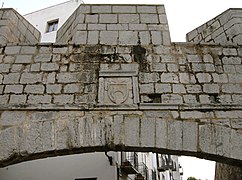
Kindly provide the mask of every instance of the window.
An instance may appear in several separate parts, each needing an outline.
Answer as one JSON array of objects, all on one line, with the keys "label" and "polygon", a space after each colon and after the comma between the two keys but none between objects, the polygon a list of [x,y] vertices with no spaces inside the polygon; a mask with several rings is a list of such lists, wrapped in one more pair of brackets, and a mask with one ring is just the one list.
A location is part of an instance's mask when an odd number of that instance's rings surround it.
[{"label": "window", "polygon": [[47,23],[46,33],[54,31],[56,31],[58,27],[58,18],[57,20],[53,20],[48,22]]}]

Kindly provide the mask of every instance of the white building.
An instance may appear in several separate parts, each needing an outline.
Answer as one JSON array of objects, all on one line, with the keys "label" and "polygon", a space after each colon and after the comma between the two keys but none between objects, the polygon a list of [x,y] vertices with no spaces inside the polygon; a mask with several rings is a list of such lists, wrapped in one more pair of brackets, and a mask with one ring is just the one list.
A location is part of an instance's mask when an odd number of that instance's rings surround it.
[{"label": "white building", "polygon": [[48,179],[69,180],[180,180],[179,166],[177,156],[159,155],[153,153],[117,152],[109,152],[105,154],[104,152],[98,152],[94,153],[80,154],[75,155],[61,156],[52,158],[48,158],[20,163],[3,168],[0,168],[0,180],[50,180]]},{"label": "white building", "polygon": [[43,9],[24,15],[25,18],[41,32],[41,42],[55,42],[57,29],[58,30],[60,28],[69,17],[76,9],[79,5],[83,3],[83,1],[81,0],[72,0],[59,4]]},{"label": "white building", "polygon": [[[95,153],[81,154],[49,158],[25,162],[3,168],[0,168],[0,180],[47,180],[51,179],[66,180],[174,180],[180,180],[179,165],[177,156],[162,155],[153,153],[118,152],[113,152],[103,153],[99,152]],[[40,10],[24,15],[25,18],[41,32],[42,37],[40,42],[48,42],[52,43],[55,42],[57,31],[75,10],[84,1],[80,0],[72,0]]]}]

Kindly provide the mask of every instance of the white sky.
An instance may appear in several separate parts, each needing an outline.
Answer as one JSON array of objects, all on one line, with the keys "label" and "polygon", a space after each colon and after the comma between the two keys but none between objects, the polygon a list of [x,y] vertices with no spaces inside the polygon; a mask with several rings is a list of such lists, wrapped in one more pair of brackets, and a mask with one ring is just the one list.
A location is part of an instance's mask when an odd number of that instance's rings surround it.
[{"label": "white sky", "polygon": [[[168,19],[169,26],[171,34],[171,38],[173,42],[184,42],[186,33],[192,30],[220,14],[229,8],[242,8],[242,0],[131,0],[112,0],[83,0],[87,4],[103,4],[101,3],[110,4],[164,4],[166,11]],[[214,172],[214,162],[210,162],[203,160],[197,160],[196,158],[192,158],[182,157],[180,160],[183,167],[184,173],[183,180],[186,180],[188,176],[193,176],[200,179],[205,180],[213,180]],[[68,0],[0,0],[1,6],[4,1],[4,8],[10,7],[16,9],[20,14],[24,14],[60,3],[67,1]]]}]

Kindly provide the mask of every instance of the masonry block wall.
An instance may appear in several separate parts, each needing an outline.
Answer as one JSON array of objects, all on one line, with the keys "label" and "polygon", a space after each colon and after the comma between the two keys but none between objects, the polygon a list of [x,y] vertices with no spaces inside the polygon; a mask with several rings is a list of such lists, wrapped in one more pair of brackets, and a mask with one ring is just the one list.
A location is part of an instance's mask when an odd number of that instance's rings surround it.
[{"label": "masonry block wall", "polygon": [[57,34],[57,42],[67,43],[88,44],[95,45],[93,44],[110,45],[135,45],[139,44],[146,45],[152,44],[156,45],[161,44],[169,45],[171,41],[168,27],[167,18],[165,12],[164,6],[148,5],[82,5],[73,14],[68,20],[60,29]]},{"label": "masonry block wall", "polygon": [[[119,150],[134,151],[148,151],[177,154],[190,155],[232,164],[241,165],[242,159],[241,107],[242,101],[242,47],[236,44],[232,45],[177,43],[170,43],[166,38],[163,27],[168,28],[166,22],[162,25],[161,20],[165,17],[163,6],[148,6],[84,5],[79,8],[59,31],[57,39],[63,43],[49,44],[2,44],[0,50],[0,149],[0,166],[4,166],[22,161],[50,156],[97,151]],[[135,16],[135,12],[140,12],[138,18],[140,23],[134,24],[129,22],[123,26],[115,25],[127,11],[132,11],[133,15],[127,14],[128,17]],[[102,17],[103,13],[93,13],[97,11],[105,12],[107,17],[113,15],[118,18],[111,24],[104,22],[100,27],[106,27],[102,30],[87,30],[91,27],[99,27]],[[144,27],[145,30],[110,30],[109,27]],[[130,38],[120,41],[119,36],[126,33],[135,35]],[[148,41],[139,40],[138,34],[147,34]],[[145,16],[152,19],[142,23],[142,14],[145,10]],[[84,22],[77,21],[77,14],[84,16]],[[83,14],[78,11],[86,7],[89,13]],[[81,32],[75,25],[87,28]],[[75,22],[72,27],[67,26],[68,22]],[[158,27],[158,30],[148,29],[150,27]],[[119,35],[113,36],[107,37],[109,33]],[[96,24],[90,27],[91,22]],[[150,22],[156,23],[151,26]]]},{"label": "masonry block wall", "polygon": [[10,43],[20,43],[18,42],[25,43],[38,43],[40,39],[40,32],[23,17],[17,12],[15,10],[11,9],[1,9],[0,14],[0,42],[1,44]]},{"label": "masonry block wall", "polygon": [[187,35],[187,41],[189,42],[202,43],[220,43],[224,44],[233,43],[237,44],[236,43],[241,45],[242,41],[242,20],[241,22],[242,14],[242,9],[237,8],[233,8],[227,10],[221,14],[206,23],[190,32]]}]

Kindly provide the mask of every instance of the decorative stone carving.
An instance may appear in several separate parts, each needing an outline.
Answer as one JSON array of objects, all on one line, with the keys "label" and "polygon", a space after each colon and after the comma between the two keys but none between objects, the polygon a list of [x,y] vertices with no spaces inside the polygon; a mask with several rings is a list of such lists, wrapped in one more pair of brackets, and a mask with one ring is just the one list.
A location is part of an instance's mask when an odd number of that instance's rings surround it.
[{"label": "decorative stone carving", "polygon": [[[125,102],[129,97],[129,94],[132,93],[131,79],[129,78],[115,78],[114,80],[110,79],[107,79],[105,87],[106,87],[105,89],[109,98],[113,103],[117,104],[121,104]],[[131,89],[131,93],[130,91]]]},{"label": "decorative stone carving", "polygon": [[138,77],[137,79],[138,71],[138,65],[136,64],[129,65],[127,64],[114,64],[110,65],[106,64],[102,64],[100,68],[99,77],[99,83],[98,104],[99,106],[109,108],[107,107],[115,108],[113,107],[119,108],[132,107],[136,108],[137,105],[135,105],[139,102],[138,93]]}]

